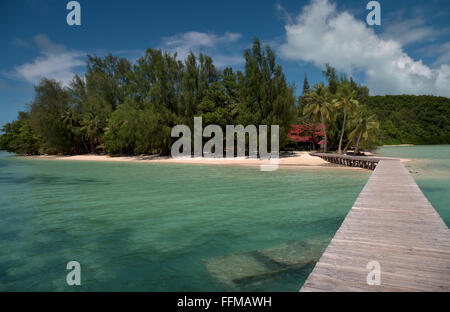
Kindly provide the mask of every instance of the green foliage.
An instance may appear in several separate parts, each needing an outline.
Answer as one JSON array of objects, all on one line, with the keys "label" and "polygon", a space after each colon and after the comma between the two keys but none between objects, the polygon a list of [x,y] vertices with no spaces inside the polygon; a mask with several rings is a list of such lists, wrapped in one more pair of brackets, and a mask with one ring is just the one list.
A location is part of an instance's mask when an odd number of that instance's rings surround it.
[{"label": "green foliage", "polygon": [[35,88],[35,97],[30,107],[30,120],[33,130],[42,137],[40,151],[44,153],[70,153],[74,144],[74,137],[72,132],[67,127],[65,119],[66,112],[71,109],[69,92],[65,89],[56,81],[47,79],[43,79]]},{"label": "green foliage", "polygon": [[450,99],[442,97],[405,95],[393,96],[389,95],[387,96],[377,96],[369,97],[367,102],[369,110],[375,114],[380,122],[380,135],[379,139],[381,144],[450,144]]},{"label": "green foliage", "polygon": [[[170,134],[173,126],[182,123],[192,127],[194,116],[202,116],[204,124],[216,124],[224,128],[229,124],[279,124],[282,142],[296,115],[294,89],[287,84],[281,66],[276,64],[274,52],[268,46],[262,50],[259,40],[256,39],[252,48],[245,52],[245,72],[234,73],[231,68],[226,68],[222,71],[217,70],[211,58],[202,54],[196,57],[192,52],[184,62],[178,60],[177,55],[151,49],[132,66],[128,60],[109,55],[104,58],[88,55],[86,75],[80,76],[76,75],[69,87],[65,88],[55,81],[46,79],[42,80],[36,88],[36,95],[30,110],[30,130],[42,139],[33,142],[34,152],[51,153],[93,153],[103,150],[111,153],[130,154],[150,154],[154,153],[169,154],[172,141]],[[18,125],[14,124],[5,126],[5,135],[1,136],[2,147],[18,152],[22,150],[9,143],[12,136],[16,134]]]},{"label": "green foliage", "polygon": [[333,101],[334,107],[336,110],[341,111],[343,116],[342,125],[340,132],[340,136],[338,148],[338,153],[342,155],[342,144],[345,132],[345,129],[347,125],[347,117],[354,111],[358,111],[359,107],[359,102],[356,98],[356,90],[350,86],[352,85],[344,80],[338,86],[337,92],[336,96]]},{"label": "green foliage", "polygon": [[303,86],[303,95],[305,95],[310,91],[310,87],[307,77],[307,75],[305,74]]},{"label": "green foliage", "polygon": [[[327,107],[322,104],[329,101],[335,104],[330,109],[326,108],[325,121],[327,128],[328,147],[339,150],[345,145],[344,151],[349,147],[354,147],[356,151],[360,148],[372,148],[384,144],[450,144],[450,99],[442,97],[405,95],[369,96],[369,91],[367,87],[358,85],[352,78],[348,79],[343,75],[339,80],[335,69],[327,65],[323,73],[329,84],[313,90],[309,96],[304,97],[305,107],[304,114],[299,117],[307,121],[320,123],[320,107]],[[325,96],[319,96],[317,91]]]},{"label": "green foliage", "polygon": [[116,154],[169,154],[173,140],[170,136],[172,127],[178,124],[193,126],[193,117],[202,116],[204,125],[217,124],[225,131],[225,125],[280,125],[280,146],[284,145],[292,123],[315,123],[324,125],[326,148],[342,150],[342,146],[369,148],[377,144],[412,143],[417,144],[450,143],[449,109],[450,99],[426,96],[398,96],[370,97],[368,88],[357,84],[353,79],[337,73],[329,64],[323,72],[328,84],[320,84],[310,88],[306,75],[303,87],[303,95],[298,98],[294,97],[294,87],[288,84],[281,66],[276,61],[275,54],[269,46],[262,47],[259,40],[255,39],[252,47],[244,52],[245,64],[244,70],[235,72],[230,68],[218,70],[209,56],[191,54],[183,61],[178,60],[176,54],[150,49],[134,65],[125,59],[110,55],[103,58],[88,54],[86,73],[81,76],[75,75],[70,85],[66,88],[54,80],[44,79],[35,87],[35,96],[27,113],[20,113],[17,121],[5,125],[0,140],[0,148],[20,154],[46,153],[50,154],[95,153],[103,151]]},{"label": "green foliage", "polygon": [[135,102],[131,100],[119,107],[112,115],[109,122],[109,126],[103,138],[105,143],[107,152],[117,154],[151,154],[159,150],[167,153],[170,143],[170,127],[166,126],[171,117],[169,110],[158,111],[153,108],[139,109]]},{"label": "green foliage", "polygon": [[352,78],[348,79],[345,75],[341,75],[338,79],[338,74],[333,67],[326,65],[326,69],[322,72],[328,82],[328,86],[322,83],[307,92],[300,100],[304,103],[303,114],[299,119],[307,123],[323,124],[324,139],[326,143],[324,147],[325,153],[330,149],[337,149],[338,153],[343,153],[350,147],[355,147],[356,152],[360,147],[374,147],[376,142],[372,140],[375,132],[372,122],[377,123],[376,118],[372,116],[368,125],[365,112],[363,117],[362,113],[366,111],[366,103],[369,97],[369,92],[367,87],[358,85]]},{"label": "green foliage", "polygon": [[361,146],[365,148],[369,148],[374,147],[377,141],[377,137],[379,133],[379,123],[375,114],[371,114],[365,109],[359,111],[353,120],[354,125],[354,129],[349,135],[349,142],[354,142],[355,146],[355,154],[359,154],[359,149]]},{"label": "green foliage", "polygon": [[328,64],[326,64],[326,69],[322,71],[323,75],[324,75],[328,82],[328,89],[330,93],[330,94],[334,95],[337,93],[339,85],[339,81],[337,73],[335,69]]},{"label": "green foliage", "polygon": [[18,120],[7,124],[3,126],[2,131],[6,133],[0,136],[0,149],[19,154],[28,155],[33,155],[38,154],[40,145],[41,143],[40,138],[34,130],[32,129],[28,113],[23,112],[19,112]]},{"label": "green foliage", "polygon": [[245,51],[244,56],[246,61],[244,73],[238,73],[239,77],[239,82],[240,102],[238,106],[239,114],[237,119],[239,124],[247,125],[251,124],[258,125],[280,125],[280,145],[286,144],[286,136],[290,129],[291,124],[295,121],[294,117],[297,113],[295,103],[294,88],[287,83],[281,66],[276,64],[275,55],[268,45],[263,50],[258,39],[255,40],[252,48]]},{"label": "green foliage", "polygon": [[332,103],[332,96],[328,88],[322,83],[321,84],[315,85],[311,91],[307,93],[306,98],[306,104],[303,113],[310,121],[314,123],[323,125],[325,144],[324,151],[327,152],[328,150],[328,133],[332,117],[333,108]]}]

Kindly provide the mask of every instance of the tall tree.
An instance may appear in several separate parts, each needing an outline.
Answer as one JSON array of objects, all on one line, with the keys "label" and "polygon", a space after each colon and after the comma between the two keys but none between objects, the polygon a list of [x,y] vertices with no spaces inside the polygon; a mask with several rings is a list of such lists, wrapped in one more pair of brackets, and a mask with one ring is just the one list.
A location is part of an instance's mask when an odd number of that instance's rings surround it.
[{"label": "tall tree", "polygon": [[345,129],[349,112],[358,107],[359,103],[355,98],[356,94],[354,90],[352,90],[350,84],[345,82],[340,85],[337,94],[337,98],[333,100],[333,104],[337,110],[342,110],[343,116],[342,127],[340,132],[340,136],[338,150],[338,154],[342,154],[342,143],[344,136]]},{"label": "tall tree", "polygon": [[312,121],[316,123],[321,123],[323,128],[325,144],[324,145],[324,153],[328,152],[328,143],[327,126],[331,116],[332,111],[331,96],[327,88],[323,83],[314,86],[312,91],[307,94],[307,103],[304,109],[303,113]]},{"label": "tall tree", "polygon": [[87,67],[87,71],[85,76],[86,80],[87,91],[91,94],[95,94],[100,95],[114,111],[120,103],[123,103],[128,92],[129,78],[129,73],[131,68],[131,64],[128,60],[108,54],[104,59],[94,55],[88,55]]},{"label": "tall tree", "polygon": [[185,68],[183,73],[182,84],[182,108],[183,106],[182,115],[185,123],[189,125],[193,125],[193,118],[197,110],[197,104],[201,101],[201,96],[199,88],[199,70],[196,57],[191,51],[185,62]]},{"label": "tall tree", "polygon": [[116,57],[110,54],[103,58],[94,55],[88,55],[87,67],[87,71],[83,78],[75,76],[70,87],[71,100],[74,104],[75,114],[80,126],[74,130],[75,134],[82,137],[78,140],[85,146],[88,141],[90,153],[97,153],[97,147],[102,147],[102,137],[108,125],[108,121],[111,113],[119,107],[125,100],[129,92],[129,80],[131,65],[128,60]]},{"label": "tall tree", "polygon": [[294,88],[287,83],[285,76],[282,71],[282,67],[276,63],[275,54],[268,45],[263,49],[259,40],[255,38],[252,48],[244,51],[245,65],[245,72],[239,74],[239,83],[240,101],[238,122],[245,125],[251,124],[258,125],[280,125],[280,143],[284,144],[288,132],[296,114]]},{"label": "tall tree", "polygon": [[303,95],[305,96],[310,90],[310,86],[308,80],[307,75],[305,72],[303,87]]},{"label": "tall tree", "polygon": [[329,92],[333,95],[337,93],[338,89],[339,81],[337,73],[335,68],[334,68],[328,64],[326,64],[326,68],[322,72],[328,81],[328,86]]},{"label": "tall tree", "polygon": [[42,145],[43,152],[50,153],[70,153],[73,149],[74,138],[73,134],[66,126],[64,119],[66,109],[71,108],[70,99],[70,95],[67,89],[63,88],[60,83],[54,80],[44,79],[35,87],[35,97],[30,106],[30,117],[31,125],[36,132],[42,137]]}]

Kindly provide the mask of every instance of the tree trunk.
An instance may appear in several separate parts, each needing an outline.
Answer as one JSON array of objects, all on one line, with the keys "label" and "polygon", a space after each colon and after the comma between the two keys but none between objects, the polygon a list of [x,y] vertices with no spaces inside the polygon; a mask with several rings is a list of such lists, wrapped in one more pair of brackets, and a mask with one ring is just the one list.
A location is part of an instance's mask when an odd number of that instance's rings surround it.
[{"label": "tree trunk", "polygon": [[346,111],[344,107],[344,118],[342,126],[341,134],[339,144],[338,150],[338,154],[342,154],[342,143],[345,129],[346,117]]},{"label": "tree trunk", "polygon": [[160,152],[159,150],[160,156],[168,156],[170,155],[170,151],[168,146],[164,144],[160,150]]},{"label": "tree trunk", "polygon": [[93,154],[95,154],[95,148],[94,143],[91,139],[90,141],[90,146],[92,155]]},{"label": "tree trunk", "polygon": [[311,133],[311,150],[314,151],[316,150],[315,139],[316,139],[315,134],[315,125],[314,125],[312,130]]},{"label": "tree trunk", "polygon": [[323,126],[324,136],[325,140],[324,149],[324,153],[327,153],[328,152],[327,143],[328,139],[327,141],[327,132],[325,123],[323,115],[323,113],[321,113],[321,118]]},{"label": "tree trunk", "polygon": [[363,131],[361,130],[358,136],[356,144],[354,153],[356,154],[354,155],[358,155],[359,153],[359,147],[360,141],[362,134]]},{"label": "tree trunk", "polygon": [[89,148],[88,148],[84,139],[81,140],[81,141],[83,144],[85,148],[87,154],[88,152],[89,154]]},{"label": "tree trunk", "polygon": [[353,141],[349,141],[344,148],[343,153],[344,154],[346,154],[349,146],[352,142]]}]

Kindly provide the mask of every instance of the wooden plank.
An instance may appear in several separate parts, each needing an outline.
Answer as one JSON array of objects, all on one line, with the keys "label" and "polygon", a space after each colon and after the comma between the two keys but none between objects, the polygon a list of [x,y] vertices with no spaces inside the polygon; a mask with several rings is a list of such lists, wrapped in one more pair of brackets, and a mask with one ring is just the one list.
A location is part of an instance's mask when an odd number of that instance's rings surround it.
[{"label": "wooden plank", "polygon": [[[375,170],[339,229],[306,281],[300,291],[304,292],[321,291],[450,291],[450,231],[439,215],[423,194],[412,177],[401,162],[397,160],[379,160]],[[369,273],[366,265],[372,261],[378,261],[381,269],[381,285],[368,285],[366,280]]]}]

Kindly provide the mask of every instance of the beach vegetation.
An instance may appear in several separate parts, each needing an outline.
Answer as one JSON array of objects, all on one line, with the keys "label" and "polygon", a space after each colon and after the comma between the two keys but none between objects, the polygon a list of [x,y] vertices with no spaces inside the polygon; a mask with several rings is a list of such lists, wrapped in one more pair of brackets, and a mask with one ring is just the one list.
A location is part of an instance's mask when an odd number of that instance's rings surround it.
[{"label": "beach vegetation", "polygon": [[[311,87],[305,74],[302,96],[295,96],[295,86],[289,83],[270,46],[262,46],[259,40],[255,39],[252,46],[243,53],[244,67],[237,71],[230,67],[218,69],[208,55],[191,53],[182,61],[177,54],[149,48],[135,63],[110,54],[103,57],[87,54],[86,71],[83,75],[75,75],[70,85],[63,85],[55,80],[43,79],[35,86],[35,94],[26,112],[20,112],[17,120],[3,126],[0,138],[0,149],[20,154],[73,154],[106,153],[117,155],[155,154],[170,155],[172,146],[177,140],[170,135],[175,125],[185,125],[192,129],[195,117],[201,117],[204,125],[218,125],[225,134],[227,125],[265,125],[270,130],[272,125],[279,125],[279,143],[281,148],[292,141],[289,136],[293,125],[311,125],[312,129],[319,127],[321,131],[314,131],[313,148],[320,145],[325,152],[336,150],[341,154],[352,148],[358,153],[362,149],[368,149],[384,144],[450,144],[450,99],[441,97],[404,95],[396,96],[370,96],[368,88],[355,82],[328,64],[323,71],[324,81]],[[226,144],[216,144],[211,151],[218,155],[222,153],[215,148],[226,148]],[[204,136],[198,144],[205,145],[209,143]],[[250,149],[244,152],[249,155]]]}]

